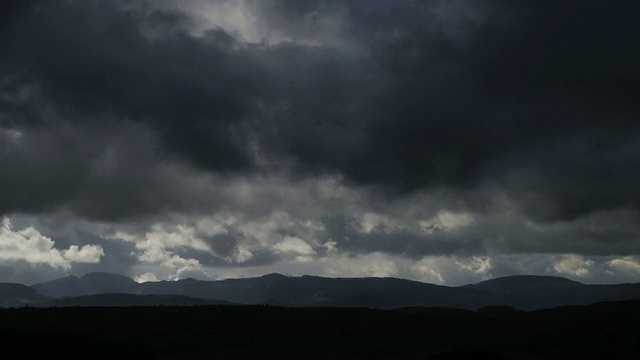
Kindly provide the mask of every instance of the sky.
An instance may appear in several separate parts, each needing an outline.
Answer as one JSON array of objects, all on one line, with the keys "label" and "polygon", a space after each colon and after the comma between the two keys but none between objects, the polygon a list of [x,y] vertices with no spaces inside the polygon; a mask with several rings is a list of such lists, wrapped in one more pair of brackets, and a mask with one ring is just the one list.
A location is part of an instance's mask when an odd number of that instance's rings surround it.
[{"label": "sky", "polygon": [[2,0],[0,7],[0,281],[31,284],[64,276],[100,271],[123,274],[140,281],[250,277],[275,272],[293,276],[309,274],[334,277],[389,276],[447,285],[461,285],[507,275],[530,274],[561,276],[587,283],[640,282],[640,4],[632,1],[603,1],[365,0],[190,0]]}]

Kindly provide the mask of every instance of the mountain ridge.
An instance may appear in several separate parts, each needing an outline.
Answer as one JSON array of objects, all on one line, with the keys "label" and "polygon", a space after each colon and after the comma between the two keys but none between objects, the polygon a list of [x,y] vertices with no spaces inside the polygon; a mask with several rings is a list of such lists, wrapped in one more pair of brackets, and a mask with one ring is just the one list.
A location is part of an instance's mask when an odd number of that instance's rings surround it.
[{"label": "mountain ridge", "polygon": [[207,299],[196,298],[182,295],[146,295],[134,294],[112,293],[100,294],[73,297],[53,298],[38,306],[43,307],[122,307],[145,306],[200,306],[223,305],[236,305],[230,302]]},{"label": "mountain ridge", "polygon": [[473,310],[488,306],[507,306],[523,310],[532,310],[569,305],[585,305],[605,301],[614,301],[640,299],[640,283],[603,285],[586,284],[557,276],[531,275],[518,275],[491,279],[473,284],[458,286],[447,286],[391,277],[364,277],[336,278],[307,275],[291,276],[275,273],[255,277],[218,280],[185,279],[173,281],[159,281],[138,283],[124,275],[105,273],[88,273],[81,277],[71,276],[37,284],[31,286],[39,295],[54,298],[91,296],[103,294],[156,295],[160,296],[177,295],[197,299],[252,305],[260,304],[293,307],[356,307],[389,309],[407,307],[443,307]]}]

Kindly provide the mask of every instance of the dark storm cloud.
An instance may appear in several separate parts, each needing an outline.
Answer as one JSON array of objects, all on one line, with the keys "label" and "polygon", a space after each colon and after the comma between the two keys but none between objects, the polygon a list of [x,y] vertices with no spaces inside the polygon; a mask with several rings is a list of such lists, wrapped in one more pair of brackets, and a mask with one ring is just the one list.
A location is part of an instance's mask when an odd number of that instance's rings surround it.
[{"label": "dark storm cloud", "polygon": [[[222,169],[235,169],[248,165],[234,134],[234,128],[251,106],[254,79],[250,71],[244,72],[243,61],[251,61],[234,52],[235,40],[221,31],[212,31],[197,41],[182,31],[181,16],[154,12],[150,14],[119,9],[113,2],[91,1],[48,4],[34,13],[32,20],[35,24],[29,35],[29,53],[35,60],[24,69],[39,79],[44,91],[55,103],[59,109],[82,121],[85,114],[108,114],[145,122],[159,131],[166,146],[197,164]],[[158,32],[158,42],[144,36],[143,31],[154,32],[157,26],[162,30],[174,28],[178,30]]]},{"label": "dark storm cloud", "polygon": [[[129,11],[121,10],[115,2],[31,2],[3,2],[1,14],[9,20],[3,23],[0,45],[4,47],[0,71],[0,165],[3,175],[0,181],[0,213],[22,212],[33,213],[67,209],[84,218],[112,220],[132,219],[174,209],[174,205],[187,212],[195,203],[184,204],[190,199],[175,180],[176,169],[164,167],[175,153],[193,163],[222,170],[243,168],[247,163],[242,144],[234,144],[232,123],[243,111],[237,104],[243,97],[232,93],[229,85],[218,84],[229,71],[219,64],[229,61],[222,58],[220,47],[233,47],[233,40],[222,32],[213,31],[199,42],[180,32],[188,20],[183,15],[154,12],[146,15],[137,8]],[[143,29],[163,38],[156,46],[142,34]]]},{"label": "dark storm cloud", "polygon": [[148,163],[156,158],[150,145],[153,141],[130,127],[115,123],[102,126],[88,126],[74,127],[64,121],[57,122],[33,128],[0,132],[3,141],[0,145],[0,167],[3,175],[0,179],[0,213],[22,212],[27,213],[40,212],[45,213],[57,210],[68,209],[86,218],[115,219],[130,218],[163,210],[166,205],[154,194],[163,193],[165,202],[171,198],[171,190],[164,187],[160,171]]},{"label": "dark storm cloud", "polygon": [[[640,7],[621,3],[604,5],[600,2],[589,1],[574,5],[543,1],[534,3],[492,2],[481,3],[447,2],[424,2],[388,8],[386,12],[375,12],[354,2],[348,3],[350,31],[368,55],[363,58],[345,60],[336,55],[315,64],[305,74],[319,74],[309,82],[316,85],[296,93],[286,113],[278,113],[273,117],[291,119],[275,131],[273,143],[286,145],[285,153],[293,154],[304,167],[338,171],[359,183],[388,185],[392,188],[407,191],[432,187],[474,188],[485,182],[497,183],[511,194],[526,213],[543,220],[571,219],[598,210],[640,204],[640,194],[632,184],[638,180],[639,127],[636,120],[639,114],[640,54],[636,39],[640,33]],[[322,100],[310,106],[303,101],[308,97]],[[476,12],[474,17],[460,8]],[[446,16],[456,18],[447,23]],[[315,117],[305,114],[310,109]]]},{"label": "dark storm cloud", "polygon": [[[182,162],[213,173],[252,174],[256,170],[269,172],[273,163],[262,163],[255,157],[266,156],[292,164],[294,173],[303,175],[334,174],[355,185],[373,185],[402,196],[418,191],[444,188],[472,195],[466,200],[480,212],[491,200],[475,193],[487,184],[508,193],[522,212],[541,221],[574,219],[595,211],[640,205],[639,178],[639,109],[636,100],[640,94],[639,5],[588,1],[570,5],[547,1],[528,2],[402,1],[398,2],[274,1],[246,3],[258,25],[278,41],[247,43],[238,34],[216,27],[195,36],[193,30],[198,20],[194,14],[156,6],[151,2],[73,1],[32,3],[9,1],[1,6],[2,34],[1,86],[0,111],[5,138],[23,132],[14,145],[4,145],[5,155],[0,160],[11,177],[3,177],[4,188],[19,188],[22,192],[3,192],[2,212],[40,212],[63,204],[93,218],[115,218],[164,211],[163,200],[171,185],[155,186],[159,176],[155,163]],[[158,137],[157,153],[130,163],[126,156],[116,160],[119,178],[96,170],[95,162],[113,134],[94,129],[111,118],[126,128],[144,129],[138,136]],[[63,123],[77,133],[70,139],[49,133]],[[120,152],[136,153],[133,139],[119,145]],[[141,189],[157,190],[139,195]]]}]

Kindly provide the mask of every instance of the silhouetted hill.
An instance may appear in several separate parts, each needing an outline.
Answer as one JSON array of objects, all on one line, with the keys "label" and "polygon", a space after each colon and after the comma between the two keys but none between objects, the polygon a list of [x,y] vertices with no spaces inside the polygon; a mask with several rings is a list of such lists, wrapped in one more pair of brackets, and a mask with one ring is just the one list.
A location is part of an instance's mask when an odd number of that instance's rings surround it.
[{"label": "silhouetted hill", "polygon": [[588,285],[559,277],[537,276],[513,276],[489,280],[475,284],[456,287],[443,286],[395,278],[329,278],[313,276],[290,277],[279,274],[269,274],[261,277],[210,281],[190,279],[141,283],[137,283],[125,276],[111,274],[93,273],[79,278],[72,276],[35,285],[35,290],[44,295],[54,297],[82,296],[109,293],[117,293],[151,295],[177,295],[243,304],[263,304],[293,307],[362,307],[373,308],[444,307],[475,310],[490,306],[507,306],[522,310],[531,310],[569,305],[582,305],[605,301],[640,299],[640,284]]},{"label": "silhouetted hill", "polygon": [[0,307],[12,307],[30,305],[43,301],[47,298],[37,293],[33,288],[21,284],[11,283],[0,283]]},{"label": "silhouetted hill", "polygon": [[464,307],[469,304],[451,298],[453,288],[393,278],[326,278],[313,276],[291,277],[271,274],[256,278],[232,279],[217,281],[199,281],[191,279],[176,281],[151,282],[142,284],[142,294],[181,294],[189,296],[216,299],[222,299],[238,303],[251,304],[265,304],[285,306],[311,306],[392,308],[406,306],[437,306],[456,305]]},{"label": "silhouetted hill", "polygon": [[38,284],[32,286],[37,292],[45,296],[58,297],[79,296],[109,293],[125,293],[134,294],[139,292],[139,284],[130,278],[122,275],[103,273],[90,273],[81,277],[71,276]]},{"label": "silhouetted hill", "polygon": [[96,295],[92,295],[73,297],[68,297],[52,299],[42,304],[41,306],[54,307],[119,307],[142,306],[194,306],[217,305],[234,305],[230,302],[196,298],[180,295],[145,295],[123,294],[100,294]]},{"label": "silhouetted hill", "polygon": [[583,305],[606,301],[613,301],[633,299],[640,299],[640,284],[592,285],[587,285],[560,277],[542,276],[511,276],[488,280],[477,284],[466,286],[472,289],[485,292],[493,298],[492,302],[497,305],[506,305],[521,309],[530,310],[568,305]]},{"label": "silhouetted hill", "polygon": [[524,288],[541,287],[560,287],[577,286],[584,285],[579,282],[560,277],[552,276],[528,275],[515,275],[491,279],[472,285],[477,288],[503,292],[517,291]]},{"label": "silhouetted hill", "polygon": [[21,297],[26,297],[24,298],[33,297],[42,297],[34,289],[28,286],[20,284],[14,283],[0,283],[0,298]]}]

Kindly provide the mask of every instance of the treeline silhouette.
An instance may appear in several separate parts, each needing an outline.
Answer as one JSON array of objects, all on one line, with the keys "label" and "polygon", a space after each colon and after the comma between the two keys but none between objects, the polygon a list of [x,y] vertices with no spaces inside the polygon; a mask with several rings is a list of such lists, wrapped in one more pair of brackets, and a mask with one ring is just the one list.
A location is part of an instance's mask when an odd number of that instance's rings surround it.
[{"label": "treeline silhouette", "polygon": [[267,306],[126,307],[120,308],[85,307],[81,308],[24,308],[0,310],[0,336],[5,346],[25,358],[70,359],[104,358],[121,359],[224,359],[241,358],[308,359],[460,359],[475,358],[494,359],[640,359],[640,300],[567,307],[527,312],[518,311],[508,307],[492,307],[477,311],[430,308],[409,308],[393,310],[330,308],[290,308]]}]

